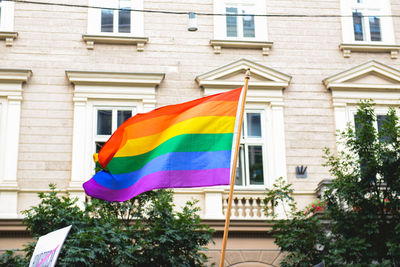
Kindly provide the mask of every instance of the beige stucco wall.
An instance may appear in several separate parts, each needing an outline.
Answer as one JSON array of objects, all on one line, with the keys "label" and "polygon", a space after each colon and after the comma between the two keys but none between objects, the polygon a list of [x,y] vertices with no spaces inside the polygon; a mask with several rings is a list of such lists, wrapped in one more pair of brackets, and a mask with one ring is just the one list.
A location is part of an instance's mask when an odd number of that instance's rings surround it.
[{"label": "beige stucco wall", "polygon": [[[276,17],[268,18],[268,38],[275,43],[269,56],[263,56],[258,49],[223,49],[221,55],[214,54],[209,42],[213,37],[213,19],[209,16],[197,16],[199,27],[198,32],[190,32],[186,30],[187,17],[179,15],[145,13],[145,34],[150,39],[143,52],[137,52],[134,46],[124,45],[95,44],[95,50],[87,50],[81,36],[87,32],[87,13],[85,8],[57,7],[15,3],[15,29],[19,34],[12,47],[0,46],[3,67],[32,69],[33,74],[28,83],[24,85],[22,108],[18,172],[18,183],[21,189],[45,189],[50,181],[57,183],[59,187],[66,188],[70,178],[73,116],[72,94],[73,88],[65,76],[65,70],[141,72],[159,72],[167,74],[157,91],[157,107],[202,97],[202,92],[194,80],[195,76],[241,58],[246,58],[292,75],[290,86],[284,91],[285,138],[288,180],[299,190],[312,191],[320,180],[329,176],[321,158],[323,147],[335,148],[334,121],[330,92],[322,85],[322,79],[373,58],[394,67],[399,67],[399,61],[391,59],[389,53],[353,53],[351,58],[344,58],[338,47],[341,41],[341,29],[340,18],[288,18]],[[314,2],[282,1],[267,1],[267,10],[271,13],[304,14],[308,15],[325,13],[340,14],[339,0]],[[145,8],[185,11],[195,7],[196,11],[212,12],[212,1],[178,1],[172,4],[168,1],[145,1]],[[308,165],[308,179],[295,179],[295,167],[299,165]],[[394,15],[400,8],[399,4],[392,4],[392,11]],[[394,18],[395,29],[399,29],[399,18]],[[81,2],[67,1],[73,4],[86,4]]]},{"label": "beige stucco wall", "polygon": [[[284,90],[284,104],[285,146],[288,181],[294,184],[300,206],[304,206],[314,197],[313,193],[319,181],[330,176],[323,166],[322,149],[327,146],[335,151],[335,128],[331,94],[321,82],[325,78],[371,59],[377,60],[395,68],[400,68],[400,59],[391,59],[389,53],[352,53],[351,58],[344,58],[338,47],[341,42],[341,18],[296,18],[274,17],[268,18],[268,39],[274,43],[269,55],[264,57],[259,49],[233,49],[223,48],[221,54],[214,54],[209,42],[213,37],[213,18],[209,16],[197,16],[199,29],[196,33],[187,31],[187,17],[182,15],[144,13],[144,33],[150,39],[143,52],[137,52],[135,46],[125,45],[95,44],[94,50],[88,50],[81,36],[87,32],[87,10],[83,8],[36,5],[16,2],[14,30],[20,34],[11,47],[6,47],[4,41],[0,41],[0,55],[2,68],[19,68],[32,70],[33,75],[24,87],[21,115],[19,155],[17,179],[20,190],[18,197],[18,211],[22,211],[37,202],[36,191],[45,191],[49,182],[56,183],[60,189],[67,189],[71,174],[73,115],[73,88],[65,74],[66,70],[121,72],[151,72],[166,73],[165,79],[157,89],[157,106],[188,101],[202,96],[202,90],[195,81],[196,76],[241,58],[245,58],[291,75],[292,79],[288,88]],[[267,0],[267,10],[272,14],[340,14],[340,0],[308,1],[284,0]],[[165,0],[153,1],[144,0],[144,9],[213,12],[213,1],[177,0],[173,2]],[[308,179],[295,179],[295,166],[308,165]],[[396,40],[400,43],[400,18],[393,18]],[[400,3],[392,1],[392,14],[400,14]],[[85,5],[89,2],[68,0],[62,3]],[[271,248],[273,243],[263,244],[259,247]],[[178,203],[183,203],[185,199],[179,198]],[[199,205],[205,205],[202,199]]]}]

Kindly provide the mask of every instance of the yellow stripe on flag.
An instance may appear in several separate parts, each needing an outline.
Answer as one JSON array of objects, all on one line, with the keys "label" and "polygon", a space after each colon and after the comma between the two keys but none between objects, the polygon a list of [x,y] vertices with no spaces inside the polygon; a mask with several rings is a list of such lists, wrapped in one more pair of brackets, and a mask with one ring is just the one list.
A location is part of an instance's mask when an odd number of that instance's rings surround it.
[{"label": "yellow stripe on flag", "polygon": [[235,125],[235,117],[227,116],[216,117],[214,116],[208,116],[206,117],[197,117],[175,124],[161,133],[145,137],[127,140],[124,146],[118,150],[114,157],[123,157],[139,155],[150,151],[169,139],[176,136],[184,134],[201,134],[224,133],[232,133]]}]

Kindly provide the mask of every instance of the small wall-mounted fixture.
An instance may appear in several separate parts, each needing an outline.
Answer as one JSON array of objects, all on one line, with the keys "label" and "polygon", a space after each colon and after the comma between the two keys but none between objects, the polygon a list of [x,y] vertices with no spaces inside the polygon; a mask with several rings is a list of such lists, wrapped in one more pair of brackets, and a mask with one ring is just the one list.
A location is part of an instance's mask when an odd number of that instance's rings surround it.
[{"label": "small wall-mounted fixture", "polygon": [[194,12],[190,12],[189,14],[188,27],[188,31],[196,31],[198,30],[196,16],[195,18],[195,14]]},{"label": "small wall-mounted fixture", "polygon": [[296,169],[296,178],[307,178],[307,166],[300,165],[302,166],[297,166]]}]

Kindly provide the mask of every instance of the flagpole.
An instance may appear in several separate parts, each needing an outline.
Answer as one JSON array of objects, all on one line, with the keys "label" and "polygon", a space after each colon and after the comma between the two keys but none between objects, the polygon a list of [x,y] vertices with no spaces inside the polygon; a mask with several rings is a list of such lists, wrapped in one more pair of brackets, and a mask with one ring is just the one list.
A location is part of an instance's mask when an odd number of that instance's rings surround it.
[{"label": "flagpole", "polygon": [[240,142],[244,111],[248,87],[248,83],[250,78],[250,68],[248,68],[245,75],[245,82],[243,90],[243,94],[240,112],[238,130],[237,128],[238,133],[237,136],[235,149],[231,173],[230,188],[229,196],[228,201],[228,205],[226,215],[224,232],[222,244],[222,248],[220,262],[220,267],[223,267],[224,263],[225,253],[228,234],[229,230],[229,226],[231,213],[231,209],[233,194],[236,172],[238,154]]}]

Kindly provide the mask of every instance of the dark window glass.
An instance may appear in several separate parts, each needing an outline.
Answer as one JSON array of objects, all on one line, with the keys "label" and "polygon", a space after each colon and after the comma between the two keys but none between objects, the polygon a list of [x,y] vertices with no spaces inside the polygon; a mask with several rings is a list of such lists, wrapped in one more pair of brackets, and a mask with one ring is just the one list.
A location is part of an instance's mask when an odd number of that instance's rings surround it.
[{"label": "dark window glass", "polygon": [[261,122],[260,113],[247,113],[247,136],[250,137],[261,137]]},{"label": "dark window glass", "polygon": [[369,21],[371,37],[371,41],[381,41],[381,35],[380,18],[378,17],[369,17]]},{"label": "dark window glass", "polygon": [[359,41],[363,41],[364,40],[363,29],[362,17],[362,13],[358,12],[353,12],[353,20],[354,32],[355,40]]},{"label": "dark window glass", "polygon": [[378,132],[381,132],[383,128],[383,122],[387,119],[386,115],[377,115],[377,120]]},{"label": "dark window glass", "polygon": [[354,121],[356,136],[360,135],[359,134],[360,124],[358,122],[358,116],[356,113],[354,116]]},{"label": "dark window glass", "polygon": [[[255,31],[254,16],[248,15],[244,16],[243,17],[243,36],[246,37],[255,37]],[[244,14],[244,11],[243,12]]]},{"label": "dark window glass", "polygon": [[100,135],[111,135],[112,131],[112,111],[110,110],[98,110],[97,115],[97,134]]},{"label": "dark window glass", "polygon": [[243,148],[241,145],[239,148],[239,153],[238,157],[236,173],[235,178],[235,185],[244,185],[243,182]]},{"label": "dark window glass", "polygon": [[101,32],[113,32],[113,10],[106,9],[102,9],[101,12]]},{"label": "dark window glass", "polygon": [[118,111],[117,114],[117,127],[118,127],[124,122],[132,116],[132,112],[130,111]]},{"label": "dark window glass", "polygon": [[262,146],[248,146],[249,171],[250,173],[250,184],[253,185],[262,185],[264,184],[263,173],[263,163]]},{"label": "dark window glass", "polygon": [[381,136],[380,141],[387,141],[389,140],[389,136],[385,135],[385,133],[383,131],[383,125],[386,120],[387,120],[387,116],[385,115],[377,115],[377,120],[378,132]]},{"label": "dark window glass", "polygon": [[120,0],[119,3],[120,10],[119,11],[118,24],[119,32],[124,33],[130,33],[131,31],[131,11],[129,10],[130,8],[130,1],[126,1]]},{"label": "dark window glass", "polygon": [[[227,37],[237,37],[237,17],[235,16],[226,15],[226,23]],[[226,8],[226,13],[229,14],[237,14],[237,8],[229,7]]]},{"label": "dark window glass", "polygon": [[100,153],[99,152],[105,143],[106,142],[97,142],[95,143],[96,145],[96,153]]}]

